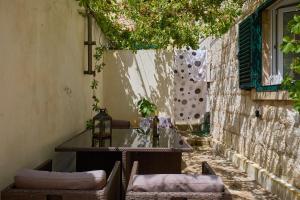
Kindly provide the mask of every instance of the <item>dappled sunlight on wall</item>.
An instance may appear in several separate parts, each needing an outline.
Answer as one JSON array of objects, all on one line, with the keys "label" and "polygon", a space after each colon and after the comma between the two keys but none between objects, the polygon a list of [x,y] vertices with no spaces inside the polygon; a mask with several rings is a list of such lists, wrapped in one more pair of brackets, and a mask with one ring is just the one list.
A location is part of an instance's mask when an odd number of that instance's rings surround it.
[{"label": "dappled sunlight on wall", "polygon": [[107,108],[110,115],[116,119],[126,119],[131,121],[133,125],[137,125],[138,116],[136,104],[140,98],[145,97],[154,102],[158,107],[160,115],[173,116],[173,84],[172,66],[174,60],[172,51],[148,50],[139,50],[135,55],[132,51],[126,50],[119,50],[117,51],[107,51],[104,56],[104,60],[106,66],[103,72],[103,93],[104,91],[103,105]]},{"label": "dappled sunlight on wall", "polygon": [[[263,96],[259,92],[243,90],[239,89],[239,85],[237,54],[237,26],[233,26],[230,31],[221,38],[217,39],[208,39],[200,45],[208,49],[208,63],[210,63],[213,76],[213,80],[210,90],[211,118],[211,132],[216,149],[218,153],[234,152],[239,155],[243,156],[243,159],[248,159],[266,171],[291,184],[295,184],[298,179],[300,170],[300,153],[300,137],[295,134],[296,114],[291,105],[291,101],[285,101],[271,100],[269,95],[260,100],[255,98],[257,95]],[[270,186],[266,180],[259,180],[259,183]],[[260,111],[260,117],[255,115],[256,110]],[[260,175],[259,178],[264,179]]]}]

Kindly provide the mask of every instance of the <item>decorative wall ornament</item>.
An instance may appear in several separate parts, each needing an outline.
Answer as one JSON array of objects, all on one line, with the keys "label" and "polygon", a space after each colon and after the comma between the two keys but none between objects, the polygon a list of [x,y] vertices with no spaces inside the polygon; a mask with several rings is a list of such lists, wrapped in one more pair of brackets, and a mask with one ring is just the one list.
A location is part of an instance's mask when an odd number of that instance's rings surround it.
[{"label": "decorative wall ornament", "polygon": [[175,63],[173,71],[174,73],[175,88],[174,99],[175,123],[192,123],[199,122],[203,118],[206,111],[207,95],[206,70],[206,50],[193,50],[189,48],[185,50],[175,50]]}]

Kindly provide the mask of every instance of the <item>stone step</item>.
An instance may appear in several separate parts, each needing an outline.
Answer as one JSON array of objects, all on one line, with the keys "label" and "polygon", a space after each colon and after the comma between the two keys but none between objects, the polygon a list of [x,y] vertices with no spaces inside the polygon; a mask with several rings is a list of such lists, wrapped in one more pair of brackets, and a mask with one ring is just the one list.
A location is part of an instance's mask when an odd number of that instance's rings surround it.
[{"label": "stone step", "polygon": [[178,130],[183,131],[194,131],[199,130],[200,126],[200,124],[175,124],[175,126]]},{"label": "stone step", "polygon": [[179,131],[179,132],[186,140],[191,146],[194,146],[206,148],[210,148],[211,146],[211,137],[209,136],[200,136],[194,135],[190,132],[184,131]]},{"label": "stone step", "polygon": [[192,146],[197,146],[206,147],[210,148],[211,144],[210,146],[210,140],[203,138],[190,138],[186,140],[188,141],[187,142]]}]

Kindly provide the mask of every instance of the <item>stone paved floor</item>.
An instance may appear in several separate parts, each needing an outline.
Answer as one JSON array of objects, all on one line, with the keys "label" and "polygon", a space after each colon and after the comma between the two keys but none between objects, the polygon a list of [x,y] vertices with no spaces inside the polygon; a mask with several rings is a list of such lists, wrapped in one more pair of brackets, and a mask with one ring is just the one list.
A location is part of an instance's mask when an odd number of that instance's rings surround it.
[{"label": "stone paved floor", "polygon": [[196,147],[193,152],[189,153],[185,153],[183,156],[183,173],[201,173],[201,161],[207,161],[216,172],[220,176],[221,176],[224,182],[227,186],[233,196],[233,200],[279,200],[278,198],[265,190],[252,179],[246,176],[247,175],[236,168],[228,161],[223,158],[218,156],[214,156],[210,149],[201,149],[200,147]]}]

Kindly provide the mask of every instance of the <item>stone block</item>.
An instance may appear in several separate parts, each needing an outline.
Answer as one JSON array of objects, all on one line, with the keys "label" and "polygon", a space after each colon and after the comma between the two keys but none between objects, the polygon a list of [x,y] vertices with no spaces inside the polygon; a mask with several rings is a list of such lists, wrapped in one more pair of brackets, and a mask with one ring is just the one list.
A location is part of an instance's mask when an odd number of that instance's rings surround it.
[{"label": "stone block", "polygon": [[263,133],[267,123],[265,120],[257,119],[258,118],[251,120],[251,121],[256,124],[253,124],[254,128],[254,137],[255,143],[260,144],[258,145],[263,145],[263,135],[264,137]]},{"label": "stone block", "polygon": [[255,142],[256,141],[256,137],[258,133],[256,133],[256,130],[259,122],[261,122],[261,120],[257,118],[251,116],[251,117],[248,118],[250,124],[249,129],[249,131],[247,137],[249,137],[250,138],[252,142]]},{"label": "stone block", "polygon": [[211,50],[210,58],[211,62],[212,68],[217,72],[216,70],[220,69],[220,65],[221,66],[226,63],[222,63],[222,54],[220,50],[216,51]]},{"label": "stone block", "polygon": [[293,166],[295,166],[293,175],[292,179],[293,185],[299,189],[300,189],[300,157],[297,157],[299,158],[295,161],[295,165]]},{"label": "stone block", "polygon": [[286,145],[285,140],[286,135],[284,130],[285,130],[283,125],[278,122],[274,122],[273,125],[272,129],[272,133],[270,141],[270,145],[269,145],[271,149],[279,153],[282,152],[286,151],[285,150]]},{"label": "stone block", "polygon": [[[299,166],[294,164],[299,164],[299,162],[297,162],[295,158],[290,158],[292,157],[286,156],[284,155],[282,158],[282,163],[285,163],[282,166],[282,179],[288,182],[293,183],[297,185],[297,181],[294,179],[297,178],[299,175]],[[298,184],[297,188],[299,186]]]},{"label": "stone block", "polygon": [[268,121],[264,120],[265,123],[264,128],[262,132],[262,142],[261,140],[262,145],[265,145],[263,146],[267,147],[267,145],[271,139],[272,137],[272,131],[273,123]]},{"label": "stone block", "polygon": [[248,159],[253,160],[254,160],[255,154],[255,150],[257,149],[256,145],[257,146],[254,142],[247,140],[246,141],[246,145],[245,143],[246,149],[246,153],[245,155]]},{"label": "stone block", "polygon": [[262,120],[263,119],[270,121],[274,120],[276,119],[277,111],[278,108],[273,106],[267,105],[265,105],[261,107],[262,111],[261,110],[262,114],[261,112],[262,116]]},{"label": "stone block", "polygon": [[250,126],[249,128],[250,124],[248,118],[243,116],[240,116],[240,132],[241,136],[246,137],[247,137],[250,129],[249,130]]},{"label": "stone block", "polygon": [[268,91],[264,92],[256,92],[256,90],[255,89],[251,91],[251,96],[253,100],[282,100],[280,101],[285,100],[292,100],[289,97],[288,92],[286,91],[280,91],[272,92]]},{"label": "stone block", "polygon": [[224,127],[226,118],[226,112],[222,110],[218,113],[218,117],[217,115],[219,124],[221,124],[222,127]]},{"label": "stone block", "polygon": [[214,39],[212,37],[208,37],[204,39],[201,39],[201,41],[199,41],[199,45],[200,49],[210,49],[211,43],[212,43]]},{"label": "stone block", "polygon": [[211,38],[210,47],[209,47],[212,51],[213,52],[217,52],[221,50],[222,48],[223,39],[221,38]]},{"label": "stone block", "polygon": [[256,102],[255,102],[251,99],[250,95],[242,95],[242,98],[244,98],[244,107],[242,104],[241,108],[241,112],[245,114],[246,115],[248,115],[254,117],[255,111],[256,108],[258,107]]},{"label": "stone block", "polygon": [[298,157],[300,160],[300,137],[296,136],[291,132],[289,130],[285,130],[283,134],[285,135],[285,143],[286,145],[284,150],[284,154],[288,156],[296,158]]},{"label": "stone block", "polygon": [[261,164],[263,162],[264,156],[263,156],[265,151],[264,147],[262,145],[255,143],[254,144],[254,151],[251,157],[250,156],[250,160],[259,164]]},{"label": "stone block", "polygon": [[236,113],[232,113],[230,116],[230,120],[231,120],[230,124],[230,128],[229,130],[234,133],[238,135],[242,134],[240,132],[240,119],[241,119],[240,115]]},{"label": "stone block", "polygon": [[235,151],[239,152],[240,148],[240,144],[243,143],[243,137],[239,137],[241,136],[234,134],[230,135],[232,136],[232,147]]},{"label": "stone block", "polygon": [[297,112],[292,108],[288,106],[289,107],[279,108],[281,109],[277,108],[282,112],[278,112],[278,118],[279,122],[283,124],[286,128],[292,128],[299,123],[299,113]]},{"label": "stone block", "polygon": [[267,170],[261,167],[256,163],[249,160],[242,155],[230,150],[227,150],[224,155],[231,161],[233,162],[233,164],[241,170],[247,172],[248,176],[254,179],[261,185],[269,191],[277,195],[282,199],[287,200],[299,200],[300,194],[300,190],[288,183],[282,179],[271,173]]},{"label": "stone block", "polygon": [[230,46],[226,45],[228,46],[222,46],[221,55],[222,55],[221,58],[221,62],[223,65],[227,65],[229,64],[230,56],[229,58],[230,50]]},{"label": "stone block", "polygon": [[227,148],[231,148],[232,143],[231,134],[231,133],[225,130],[223,130],[223,135],[221,140],[223,143]]},{"label": "stone block", "polygon": [[246,138],[242,136],[240,136],[239,139],[239,141],[237,145],[237,152],[242,155],[245,155],[245,146]]}]

